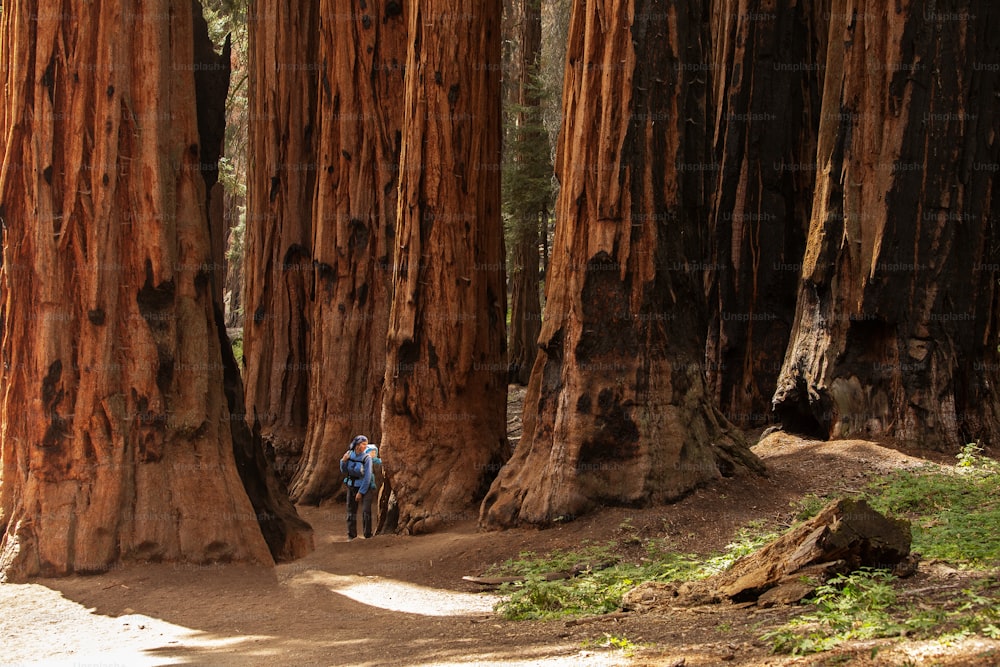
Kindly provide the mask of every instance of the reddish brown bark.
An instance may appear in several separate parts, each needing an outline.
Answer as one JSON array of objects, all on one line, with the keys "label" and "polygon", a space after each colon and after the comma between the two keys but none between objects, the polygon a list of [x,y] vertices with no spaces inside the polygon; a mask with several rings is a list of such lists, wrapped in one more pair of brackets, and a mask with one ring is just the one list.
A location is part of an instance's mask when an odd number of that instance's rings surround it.
[{"label": "reddish brown bark", "polygon": [[308,419],[310,371],[310,291],[312,276],[312,210],[317,168],[314,143],[319,65],[316,57],[318,9],[315,3],[262,0],[252,4],[249,17],[250,83],[249,149],[252,155],[248,180],[245,247],[244,326],[244,350],[246,394],[249,422],[259,421],[264,440],[274,446],[280,475],[287,480],[293,473],[302,450]]},{"label": "reddish brown bark", "polygon": [[1000,13],[992,2],[954,2],[944,14],[933,3],[905,2],[893,12],[854,14],[850,3],[838,0],[832,6],[817,160],[817,180],[794,327],[773,403],[786,426],[833,437],[876,437],[953,450],[971,440],[995,441],[1000,425],[995,389],[998,379],[998,264],[996,217],[997,173],[1000,154],[996,108],[1000,46],[992,37],[1000,27]]},{"label": "reddish brown bark", "polygon": [[310,420],[302,463],[290,490],[298,502],[317,503],[342,489],[339,461],[354,434],[366,434],[373,444],[381,440],[382,387],[385,374],[385,348],[391,299],[392,253],[396,225],[399,145],[402,122],[403,75],[406,53],[406,24],[401,3],[390,0],[322,1],[318,62],[325,74],[318,104],[318,157],[321,168],[318,175],[312,243],[316,265],[313,292],[311,348]]},{"label": "reddish brown bark", "polygon": [[207,265],[211,259],[202,148],[197,115],[192,2],[186,1],[137,4],[123,0],[95,6],[72,23],[62,20],[63,2],[5,2],[0,37],[6,92],[0,124],[0,216],[4,222],[3,275],[4,313],[0,509],[0,569],[5,579],[103,570],[119,560],[245,561],[268,564],[273,560],[234,460],[230,409],[223,390],[224,367]]},{"label": "reddish brown bark", "polygon": [[557,169],[561,181],[556,234],[547,286],[541,345],[525,399],[524,434],[511,461],[503,468],[482,505],[481,522],[490,528],[524,523],[547,524],[582,514],[601,504],[634,504],[675,498],[705,481],[758,462],[708,398],[702,370],[706,318],[700,273],[669,271],[670,264],[704,256],[706,245],[703,206],[707,161],[706,88],[700,68],[705,40],[700,2],[608,1],[575,4],[571,25],[563,103],[564,115]]},{"label": "reddish brown bark", "polygon": [[400,175],[399,215],[393,276],[394,294],[390,322],[382,422],[384,467],[398,497],[400,530],[412,532],[426,531],[459,516],[475,516],[473,511],[506,447],[505,402],[506,382],[504,259],[499,190],[500,140],[500,0],[470,4],[452,0],[415,0],[408,5],[408,45]]}]

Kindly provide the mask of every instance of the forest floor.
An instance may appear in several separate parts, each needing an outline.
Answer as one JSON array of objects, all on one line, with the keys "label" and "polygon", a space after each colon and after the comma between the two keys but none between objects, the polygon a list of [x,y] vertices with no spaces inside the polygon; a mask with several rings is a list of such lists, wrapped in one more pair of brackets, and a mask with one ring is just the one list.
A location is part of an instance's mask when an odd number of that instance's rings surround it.
[{"label": "forest floor", "polygon": [[[518,529],[497,533],[480,533],[472,520],[436,534],[408,537],[390,535],[347,542],[340,505],[299,509],[315,530],[316,550],[306,558],[269,570],[238,566],[141,565],[92,576],[40,580],[27,585],[0,585],[0,664],[130,665],[336,665],[401,667],[439,665],[685,665],[1000,665],[1000,642],[972,638],[952,643],[882,640],[848,643],[831,652],[801,658],[773,655],[760,635],[804,611],[802,607],[755,608],[724,605],[677,610],[669,614],[622,614],[553,621],[506,621],[491,611],[498,598],[463,580],[528,550],[539,554],[612,541],[622,545],[622,558],[639,557],[635,545],[647,538],[658,538],[680,552],[704,554],[721,551],[744,525],[754,521],[779,530],[794,520],[797,502],[808,494],[850,494],[887,471],[918,466],[925,458],[862,441],[816,442],[776,433],[754,447],[767,466],[769,474],[718,480],[670,506],[641,509],[613,508],[546,530]],[[956,590],[969,574],[938,562],[922,562],[916,575],[900,581],[900,586],[929,600]],[[626,638],[636,648],[627,652],[607,645],[609,637]],[[944,457],[924,454],[939,463],[951,463]]]}]

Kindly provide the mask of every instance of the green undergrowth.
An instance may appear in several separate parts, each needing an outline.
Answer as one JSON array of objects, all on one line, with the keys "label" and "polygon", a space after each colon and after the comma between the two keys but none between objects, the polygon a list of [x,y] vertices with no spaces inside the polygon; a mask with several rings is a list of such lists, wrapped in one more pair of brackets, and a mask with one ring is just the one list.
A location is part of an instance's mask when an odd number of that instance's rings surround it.
[{"label": "green undergrowth", "polygon": [[[975,635],[1000,640],[1000,587],[995,578],[1000,561],[1000,463],[984,456],[979,444],[966,445],[954,467],[929,465],[884,476],[867,487],[862,495],[875,509],[890,516],[906,518],[911,522],[913,552],[920,554],[922,559],[940,559],[968,571],[971,583],[959,592],[949,591],[936,598],[932,589],[913,599],[905,599],[893,574],[883,570],[864,570],[832,579],[818,589],[809,604],[813,609],[761,637],[777,652],[802,654],[826,651],[846,641],[905,636],[909,638],[949,641]],[[830,499],[811,496],[803,500],[798,518],[804,519],[814,514]]]},{"label": "green undergrowth", "polygon": [[[984,456],[982,447],[974,443],[966,446],[958,456],[956,466],[926,465],[908,470],[901,470],[883,476],[866,487],[861,495],[873,508],[887,515],[911,521],[912,550],[924,559],[941,559],[965,568],[987,569],[1000,566],[1000,461]],[[805,520],[817,514],[834,497],[809,494],[799,502],[796,520]]]},{"label": "green undergrowth", "polygon": [[917,470],[896,472],[872,484],[865,494],[871,505],[879,511],[911,520],[913,540],[912,549],[926,559],[937,558],[967,567],[987,568],[1000,566],[1000,463],[982,455],[982,448],[972,443],[964,449],[955,467],[929,466]]},{"label": "green undergrowth", "polygon": [[[497,606],[497,611],[507,619],[516,620],[548,619],[569,616],[607,613],[617,609],[625,592],[643,581],[682,579],[690,576],[696,567],[693,558],[687,554],[659,553],[652,542],[647,547],[651,557],[640,563],[621,562],[617,556],[617,542],[603,545],[592,545],[570,551],[555,551],[543,556],[530,552],[522,552],[518,559],[509,560],[491,570],[489,574],[525,577],[524,582],[505,584],[499,589],[503,599]],[[549,581],[544,577],[549,573],[571,571],[574,567],[582,571],[576,576],[569,579]]]},{"label": "green undergrowth", "polygon": [[[1000,587],[995,578],[1000,559],[1000,464],[984,455],[978,444],[965,447],[955,466],[929,465],[884,475],[864,489],[861,495],[875,508],[887,515],[911,520],[914,551],[925,559],[941,559],[968,571],[968,586],[959,591],[950,590],[936,596],[934,590],[909,599],[891,572],[879,570],[863,570],[829,580],[807,601],[808,611],[763,636],[777,652],[801,654],[828,650],[845,641],[891,637],[933,638],[946,641],[974,635],[1000,639]],[[492,568],[491,574],[523,576],[526,581],[503,585],[497,612],[512,620],[544,619],[605,613],[618,609],[625,592],[646,581],[691,581],[720,572],[775,537],[761,521],[745,525],[723,551],[706,557],[674,551],[666,539],[639,539],[626,519],[622,544],[614,542],[540,555],[529,552]],[[812,517],[834,497],[807,495],[794,508],[797,522]],[[582,573],[570,579],[547,581],[545,574],[582,568]],[[644,551],[644,556],[625,559],[621,554],[634,553]]]},{"label": "green undergrowth", "polygon": [[[735,539],[723,552],[707,557],[670,551],[665,541],[653,539],[643,541],[645,555],[634,562],[620,559],[617,541],[601,545],[587,545],[578,550],[567,551],[557,550],[543,556],[530,552],[522,552],[519,557],[495,566],[487,573],[492,576],[518,576],[526,578],[523,582],[504,584],[499,591],[503,598],[496,610],[509,620],[536,620],[607,613],[617,610],[625,593],[641,583],[652,581],[686,581],[708,577],[727,568],[733,562],[773,538],[775,534],[764,531],[762,523],[753,522],[740,530]],[[580,573],[572,578],[550,581],[545,578],[548,573],[573,571],[574,567]]]},{"label": "green undergrowth", "polygon": [[899,637],[953,641],[974,635],[1000,640],[1000,590],[996,581],[990,578],[978,579],[957,593],[953,592],[941,601],[903,600],[894,576],[887,570],[864,569],[836,577],[819,587],[809,602],[812,610],[763,635],[761,639],[770,643],[775,652],[798,655],[827,651],[847,641]]}]

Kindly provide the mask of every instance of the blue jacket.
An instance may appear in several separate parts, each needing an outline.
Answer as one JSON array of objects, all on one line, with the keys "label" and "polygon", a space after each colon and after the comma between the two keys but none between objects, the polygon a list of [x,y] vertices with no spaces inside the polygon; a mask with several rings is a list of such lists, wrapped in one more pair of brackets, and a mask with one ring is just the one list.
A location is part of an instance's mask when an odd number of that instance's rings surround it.
[{"label": "blue jacket", "polygon": [[[341,459],[340,464],[340,471],[349,477],[347,477],[348,485],[362,494],[366,494],[373,485],[374,481],[372,460],[367,451],[359,455],[352,451],[347,461]],[[350,471],[361,472],[363,469],[363,476],[359,479],[352,476]]]}]

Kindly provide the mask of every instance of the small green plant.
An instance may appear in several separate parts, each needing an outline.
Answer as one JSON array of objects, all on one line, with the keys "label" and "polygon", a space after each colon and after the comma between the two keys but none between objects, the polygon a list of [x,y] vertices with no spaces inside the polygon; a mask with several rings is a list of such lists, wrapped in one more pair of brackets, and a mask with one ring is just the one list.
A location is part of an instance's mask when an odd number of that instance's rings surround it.
[{"label": "small green plant", "polygon": [[622,534],[624,543],[632,545],[641,544],[642,540],[639,529],[632,523],[632,517],[627,517],[618,525],[618,532]]},{"label": "small green plant", "polygon": [[912,638],[952,642],[976,635],[992,638],[1000,638],[1000,598],[996,593],[996,583],[990,579],[982,580],[945,601],[930,605],[924,600],[900,601],[893,575],[883,570],[861,570],[851,574],[837,577],[817,589],[815,596],[810,602],[816,610],[793,619],[784,625],[761,636],[762,640],[769,642],[774,651],[798,655],[827,651],[848,640],[884,638],[905,635]]},{"label": "small green plant", "polygon": [[820,496],[811,493],[806,495],[796,503],[798,509],[794,519],[797,521],[805,521],[817,515],[832,499],[827,496]]},{"label": "small green plant", "polygon": [[842,642],[854,639],[867,639],[896,636],[905,628],[894,620],[889,610],[896,602],[896,593],[892,583],[894,578],[888,571],[863,569],[850,574],[837,576],[818,588],[811,602],[817,611],[797,617],[776,630],[763,634],[762,639],[771,643],[773,651],[799,655],[829,650]]},{"label": "small green plant", "polygon": [[734,541],[727,545],[724,552],[709,558],[705,561],[698,574],[698,578],[704,578],[728,569],[731,565],[744,556],[750,554],[776,537],[776,533],[766,530],[764,520],[755,520],[740,528]]},{"label": "small green plant", "polygon": [[1000,470],[1000,463],[984,455],[984,449],[978,441],[975,443],[968,443],[957,456],[958,463],[955,466],[961,470],[971,470],[987,474],[996,473]]},{"label": "small green plant", "polygon": [[243,341],[242,336],[237,336],[239,337],[234,338],[231,343],[234,356],[238,365],[242,365],[243,355]]},{"label": "small green plant", "polygon": [[601,639],[594,640],[590,639],[582,641],[582,648],[592,648],[615,649],[622,651],[624,657],[633,657],[635,653],[641,646],[635,643],[626,637],[619,637],[605,632]]}]

